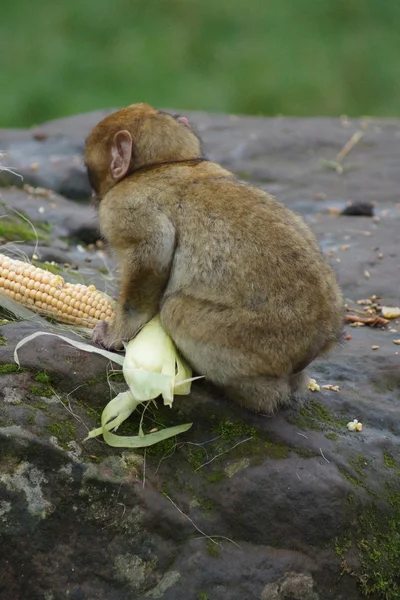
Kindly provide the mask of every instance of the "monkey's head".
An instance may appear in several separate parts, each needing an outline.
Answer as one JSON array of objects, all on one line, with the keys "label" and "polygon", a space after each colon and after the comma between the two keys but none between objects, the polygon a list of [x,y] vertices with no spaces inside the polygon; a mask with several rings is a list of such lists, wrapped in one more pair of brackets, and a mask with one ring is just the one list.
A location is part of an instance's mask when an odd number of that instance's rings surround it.
[{"label": "monkey's head", "polygon": [[133,104],[108,116],[96,125],[90,133],[86,141],[85,159],[88,175],[93,189],[99,201],[106,194],[109,189],[126,177],[142,167],[201,158],[202,154],[200,140],[192,131],[185,117],[175,116],[157,110],[146,104]]}]

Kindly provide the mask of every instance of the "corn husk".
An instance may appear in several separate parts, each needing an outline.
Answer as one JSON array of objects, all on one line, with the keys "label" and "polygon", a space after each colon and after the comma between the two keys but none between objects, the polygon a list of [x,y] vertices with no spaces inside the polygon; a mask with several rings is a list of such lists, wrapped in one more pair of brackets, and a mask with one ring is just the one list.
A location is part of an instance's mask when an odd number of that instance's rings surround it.
[{"label": "corn husk", "polygon": [[191,427],[192,423],[175,426],[151,433],[145,434],[140,424],[137,436],[120,436],[113,433],[132,413],[140,404],[162,396],[164,404],[171,407],[175,396],[190,394],[191,382],[199,377],[193,378],[191,369],[179,354],[172,340],[165,332],[157,315],[142,328],[136,337],[127,344],[125,358],[119,354],[56,334],[45,332],[37,332],[21,340],[15,348],[14,358],[19,366],[18,351],[22,346],[40,335],[54,335],[78,349],[99,354],[122,366],[123,373],[129,389],[119,394],[105,406],[101,418],[101,427],[90,431],[86,439],[103,435],[104,440],[109,446],[132,448],[147,447],[186,431]]}]

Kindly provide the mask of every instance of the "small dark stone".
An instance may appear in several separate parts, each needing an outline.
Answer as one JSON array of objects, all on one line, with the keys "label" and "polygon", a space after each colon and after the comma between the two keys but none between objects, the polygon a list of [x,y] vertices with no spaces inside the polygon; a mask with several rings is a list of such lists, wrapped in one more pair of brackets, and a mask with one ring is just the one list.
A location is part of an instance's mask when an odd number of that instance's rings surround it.
[{"label": "small dark stone", "polygon": [[33,133],[33,138],[37,141],[42,141],[46,140],[48,136],[47,135],[45,132],[39,131],[35,131],[37,132]]},{"label": "small dark stone", "polygon": [[374,204],[369,202],[365,202],[359,201],[361,202],[353,202],[344,208],[340,214],[348,216],[362,216],[373,217],[375,208]]}]

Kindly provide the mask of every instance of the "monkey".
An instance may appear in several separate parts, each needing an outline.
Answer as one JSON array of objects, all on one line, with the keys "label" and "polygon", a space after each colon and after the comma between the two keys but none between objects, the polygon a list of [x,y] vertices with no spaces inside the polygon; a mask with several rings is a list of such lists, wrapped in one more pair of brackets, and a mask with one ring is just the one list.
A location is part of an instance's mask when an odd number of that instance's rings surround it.
[{"label": "monkey", "polygon": [[201,142],[186,118],[161,111],[140,102],[121,109],[104,118],[90,132],[85,144],[85,163],[98,208],[100,231],[114,252],[120,268],[121,279],[114,320],[110,325],[102,321],[94,328],[92,341],[109,349],[120,349],[124,340],[129,340],[151,319],[159,313],[162,325],[192,369],[220,388],[227,398],[256,413],[273,414],[280,408],[301,400],[305,386],[305,368],[316,358],[334,347],[341,337],[343,325],[343,299],[334,271],[326,260],[315,237],[303,219],[266,191],[239,180],[222,166],[205,158]]}]

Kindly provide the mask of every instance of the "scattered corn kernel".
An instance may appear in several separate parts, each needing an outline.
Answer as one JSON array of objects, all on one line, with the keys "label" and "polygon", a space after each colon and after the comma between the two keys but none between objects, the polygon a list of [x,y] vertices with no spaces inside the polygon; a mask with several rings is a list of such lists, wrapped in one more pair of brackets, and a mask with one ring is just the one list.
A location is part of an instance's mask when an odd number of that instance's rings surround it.
[{"label": "scattered corn kernel", "polygon": [[326,384],[328,385],[323,385],[322,388],[323,389],[335,392],[339,392],[340,391],[340,387],[338,385]]},{"label": "scattered corn kernel", "polygon": [[309,379],[307,386],[308,390],[313,391],[320,391],[320,387],[318,383],[317,383],[315,379]]},{"label": "scattered corn kernel", "polygon": [[391,319],[395,319],[400,317],[400,308],[398,307],[390,307],[382,306],[381,311],[382,311],[382,315],[384,318]]},{"label": "scattered corn kernel", "polygon": [[357,419],[353,419],[355,420],[349,422],[347,425],[348,430],[351,431],[362,431],[362,423],[358,422],[358,420]]}]

